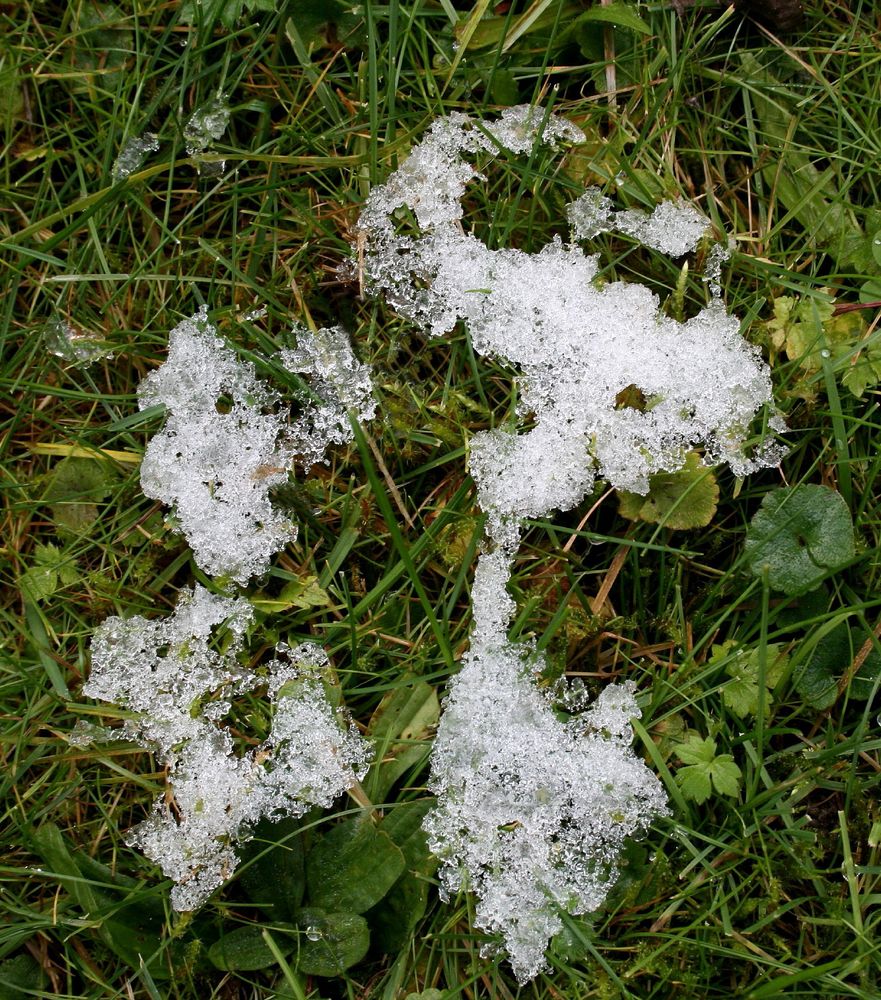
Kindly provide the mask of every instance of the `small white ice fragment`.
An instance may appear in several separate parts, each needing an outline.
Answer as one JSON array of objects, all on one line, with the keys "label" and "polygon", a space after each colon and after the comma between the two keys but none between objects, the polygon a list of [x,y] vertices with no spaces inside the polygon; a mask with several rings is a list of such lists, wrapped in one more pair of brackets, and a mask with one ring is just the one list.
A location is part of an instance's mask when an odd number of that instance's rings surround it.
[{"label": "small white ice fragment", "polygon": [[681,200],[661,202],[650,215],[635,209],[615,214],[615,228],[636,239],[644,245],[673,257],[678,257],[694,251],[700,241],[710,228],[710,221],[690,203]]},{"label": "small white ice fragment", "polygon": [[231,115],[231,111],[224,94],[219,93],[194,110],[184,127],[183,133],[187,152],[192,157],[204,151],[215,141],[220,139],[227,129]]},{"label": "small white ice fragment", "polygon": [[572,227],[575,240],[590,240],[614,227],[612,223],[613,207],[611,200],[603,195],[601,190],[596,187],[588,187],[580,197],[567,206],[567,216]]},{"label": "small white ice fragment", "polygon": [[46,347],[52,354],[77,367],[83,367],[112,356],[112,351],[98,338],[76,328],[60,317],[55,317],[44,327],[43,338]]},{"label": "small white ice fragment", "polygon": [[113,165],[112,176],[114,182],[119,182],[140,169],[149,154],[159,149],[158,137],[151,133],[146,133],[141,137],[130,137],[122,147]]},{"label": "small white ice fragment", "polygon": [[326,328],[313,331],[298,325],[294,330],[297,340],[297,348],[282,350],[279,355],[280,364],[289,371],[307,376],[314,399],[305,408],[293,432],[296,443],[295,448],[305,467],[321,461],[328,445],[346,443],[352,439],[350,416],[365,423],[373,418],[376,407],[369,367],[357,361],[351,348],[347,333],[340,327]]}]

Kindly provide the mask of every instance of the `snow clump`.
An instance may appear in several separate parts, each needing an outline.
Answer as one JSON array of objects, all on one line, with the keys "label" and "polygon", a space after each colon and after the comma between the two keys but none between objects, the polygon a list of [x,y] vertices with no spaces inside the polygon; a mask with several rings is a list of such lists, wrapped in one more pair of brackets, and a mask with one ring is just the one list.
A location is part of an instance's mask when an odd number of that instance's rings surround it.
[{"label": "snow clump", "polygon": [[[438,121],[385,184],[371,191],[359,221],[366,285],[434,338],[464,322],[476,352],[511,366],[518,374],[519,417],[531,419],[528,432],[509,426],[477,434],[471,441],[470,468],[487,521],[488,545],[479,558],[472,593],[474,627],[470,651],[450,690],[432,756],[431,786],[438,803],[425,822],[431,846],[442,860],[441,881],[446,894],[468,887],[477,894],[476,925],[501,937],[518,980],[525,982],[541,971],[548,940],[562,929],[560,910],[581,914],[600,907],[616,877],[617,859],[625,838],[666,812],[666,798],[656,778],[631,750],[631,719],[639,716],[632,685],[612,685],[587,709],[559,722],[552,704],[533,683],[544,662],[529,645],[507,640],[515,606],[506,588],[524,519],[576,506],[602,477],[616,488],[645,494],[652,473],[679,470],[689,450],[702,445],[707,463],[727,461],[738,476],[779,460],[781,450],[768,444],[748,453],[749,428],[757,413],[772,402],[769,372],[718,299],[683,324],[662,314],[657,296],[639,284],[599,283],[598,258],[556,237],[535,255],[514,249],[491,250],[462,227],[462,199],[468,183],[481,177],[468,156],[529,152],[538,143],[580,142],[583,136],[573,125],[529,107],[518,107],[487,124],[457,113]],[[694,248],[709,226],[699,211],[681,203],[661,206],[653,213],[615,213],[611,201],[594,188],[569,209],[577,239],[589,239],[615,226],[674,256]],[[618,405],[628,389],[643,396],[643,408]],[[417,224],[407,227],[408,208]]]},{"label": "snow clump", "polygon": [[149,442],[141,468],[141,483],[145,494],[173,507],[179,527],[193,550],[196,561],[205,572],[243,584],[266,569],[271,556],[296,538],[296,526],[270,503],[270,490],[286,481],[297,457],[307,466],[319,461],[328,445],[350,440],[349,411],[360,420],[370,420],[375,409],[368,368],[355,360],[345,333],[337,328],[314,332],[297,327],[298,348],[280,352],[276,360],[290,371],[304,374],[312,381],[312,398],[306,403],[302,419],[292,424],[277,392],[257,377],[253,365],[243,361],[218,337],[204,307],[170,333],[167,361],[142,381],[138,396],[141,408],[162,404],[168,416],[164,429]]},{"label": "snow clump", "polygon": [[[109,618],[97,630],[92,643],[92,671],[83,693],[117,705],[131,713],[119,735],[158,753],[168,771],[168,793],[157,798],[149,818],[131,830],[126,841],[156,862],[175,883],[171,896],[175,910],[195,910],[232,875],[239,861],[235,845],[248,839],[250,829],[259,819],[301,815],[314,806],[326,807],[364,775],[370,753],[354,727],[330,706],[320,675],[328,662],[322,650],[307,643],[292,650],[279,645],[279,657],[257,671],[249,671],[238,662],[245,632],[254,615],[246,600],[216,596],[198,586],[182,595],[174,615],[162,620]],[[221,725],[235,696],[266,685],[274,716],[268,738],[245,752],[236,749],[230,730]],[[221,626],[229,640],[220,653],[211,640]]]}]

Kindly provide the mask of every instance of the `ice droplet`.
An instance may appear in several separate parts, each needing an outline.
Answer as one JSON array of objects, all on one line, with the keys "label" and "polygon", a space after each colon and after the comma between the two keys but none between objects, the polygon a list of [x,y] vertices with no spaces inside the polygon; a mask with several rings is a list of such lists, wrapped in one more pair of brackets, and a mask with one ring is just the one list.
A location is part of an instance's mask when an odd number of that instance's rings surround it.
[{"label": "ice droplet", "polygon": [[824,349],[820,351],[820,353],[821,357],[825,359],[825,358],[829,358],[831,357],[831,353],[828,349]]},{"label": "ice droplet", "polygon": [[157,151],[159,147],[158,137],[152,133],[145,133],[142,137],[135,136],[129,138],[121,149],[112,167],[112,176],[114,183],[123,180],[141,168],[149,153]]},{"label": "ice droplet", "polygon": [[309,941],[316,942],[322,939],[323,935],[319,928],[314,925],[310,925],[305,929],[306,936]]}]

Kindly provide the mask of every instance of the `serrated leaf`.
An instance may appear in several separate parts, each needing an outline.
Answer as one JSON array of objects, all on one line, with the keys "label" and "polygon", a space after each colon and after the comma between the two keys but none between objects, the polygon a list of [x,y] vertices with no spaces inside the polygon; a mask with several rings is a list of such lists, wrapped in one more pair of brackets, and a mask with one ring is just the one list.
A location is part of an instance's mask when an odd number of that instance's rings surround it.
[{"label": "serrated leaf", "polygon": [[757,681],[746,668],[744,664],[738,664],[730,673],[730,678],[725,681],[722,693],[723,702],[729,710],[741,718],[758,713],[759,693],[759,686]]},{"label": "serrated leaf", "polygon": [[297,924],[301,931],[298,950],[294,958],[297,971],[303,974],[330,977],[339,975],[363,958],[370,947],[370,934],[367,922],[363,917],[350,913],[327,912],[315,906],[298,911]]},{"label": "serrated leaf", "polygon": [[387,834],[378,829],[369,818],[359,816],[337,825],[314,843],[306,858],[306,880],[310,904],[328,911],[361,914],[376,904],[391,888],[406,868],[403,854]]},{"label": "serrated leaf", "polygon": [[616,27],[624,28],[648,36],[652,35],[652,30],[632,6],[619,2],[613,2],[609,4],[594,6],[583,12],[576,20],[577,25],[592,22],[598,22],[611,24]]},{"label": "serrated leaf", "polygon": [[794,487],[777,489],[765,495],[748,529],[745,545],[745,555],[752,573],[761,578],[766,572],[770,586],[791,596],[801,595],[819,585],[823,579],[840,569],[854,556],[854,532],[850,511],[841,495],[828,487],[815,485],[801,485]]},{"label": "serrated leaf", "polygon": [[[714,644],[710,663],[726,661],[726,672],[730,679],[726,680],[722,689],[723,703],[739,718],[758,714],[761,670],[761,648],[735,650],[736,643],[730,640],[718,646]],[[769,714],[772,701],[771,691],[776,687],[788,663],[788,657],[782,653],[780,644],[768,644],[765,648],[765,663],[764,682],[767,692],[763,700],[765,715]]]},{"label": "serrated leaf", "polygon": [[735,763],[732,754],[719,754],[709,766],[709,773],[715,790],[721,794],[735,797],[739,794],[740,784],[742,776],[739,766]]},{"label": "serrated leaf", "polygon": [[708,799],[714,788],[719,794],[730,795],[738,794],[741,777],[740,769],[730,754],[716,754],[716,741],[711,738],[701,738],[695,733],[690,733],[687,741],[676,748],[676,755],[688,766],[677,769],[675,778],[684,796],[700,804]]},{"label": "serrated leaf", "polygon": [[78,575],[75,562],[54,545],[50,544],[37,544],[34,551],[34,562],[19,579],[20,588],[25,599],[34,602],[42,601],[52,596],[58,589],[60,585],[69,586],[76,582]]},{"label": "serrated leaf", "polygon": [[675,748],[676,755],[684,764],[691,765],[707,764],[713,760],[716,750],[716,742],[710,738],[702,738],[695,733],[689,733],[687,739]]},{"label": "serrated leaf", "polygon": [[687,530],[705,526],[710,523],[717,507],[719,493],[718,486],[712,471],[702,465],[698,455],[692,452],[687,455],[683,469],[673,473],[658,473],[649,478],[649,493],[645,496],[619,491],[619,508],[621,515],[631,520],[640,520],[678,530]]},{"label": "serrated leaf", "polygon": [[676,781],[684,796],[700,805],[710,797],[712,791],[710,777],[706,764],[684,766],[676,772]]}]

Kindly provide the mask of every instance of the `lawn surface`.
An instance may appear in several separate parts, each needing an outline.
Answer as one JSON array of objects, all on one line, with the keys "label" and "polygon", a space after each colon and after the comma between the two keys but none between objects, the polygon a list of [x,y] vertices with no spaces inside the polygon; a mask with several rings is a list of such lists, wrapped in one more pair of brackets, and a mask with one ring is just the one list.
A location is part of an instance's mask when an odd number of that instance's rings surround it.
[{"label": "lawn surface", "polygon": [[[661,3],[595,8],[580,0],[358,4],[313,0],[203,0],[187,3],[28,0],[0,6],[2,413],[0,481],[4,492],[0,672],[3,723],[0,997],[177,998],[548,998],[877,998],[881,992],[881,878],[878,420],[881,276],[881,23],[873,3],[809,4],[800,26],[780,31],[709,4],[678,15]],[[636,681],[643,713],[635,744],[669,792],[671,813],[628,851],[620,881],[601,912],[570,919],[548,952],[549,971],[521,989],[472,922],[473,899],[438,900],[432,864],[420,855],[405,891],[380,897],[368,914],[371,948],[338,977],[313,976],[305,925],[295,909],[332,829],[372,805],[388,819],[421,811],[438,700],[469,641],[471,578],[483,526],[465,463],[470,436],[510,418],[517,399],[512,372],[473,353],[465,330],[428,342],[386,304],[361,294],[348,269],[359,206],[438,116],[456,109],[478,116],[531,101],[579,124],[588,142],[563,156],[499,157],[469,193],[464,223],[491,245],[536,250],[565,228],[565,205],[591,183],[633,209],[682,195],[737,242],[722,273],[723,299],[769,363],[790,449],[781,466],[741,480],[718,468],[718,508],[687,530],[638,518],[639,505],[601,487],[576,510],[529,524],[509,589],[519,605],[513,636],[533,639],[557,676],[581,677],[593,694],[614,678]],[[275,641],[316,640],[329,652],[351,717],[379,746],[379,759],[355,797],[281,828],[260,827],[243,870],[195,916],[172,913],[162,872],[124,842],[165,786],[161,760],[111,737],[84,747],[68,740],[77,722],[119,726],[121,712],[83,697],[92,631],[109,615],[168,615],[182,587],[209,584],[161,507],[140,492],[138,463],[163,414],[137,408],[137,384],[163,360],[170,329],[205,303],[218,330],[247,359],[289,343],[292,321],[345,326],[360,359],[373,365],[380,410],[363,439],[278,491],[300,535],[247,590],[261,618],[249,649],[255,663]],[[836,490],[853,519],[855,547],[795,596],[744,554],[747,531],[764,497],[801,484]],[[599,237],[603,277],[649,284],[670,316],[691,317],[708,301],[701,260],[670,260],[617,236]],[[228,128],[195,158],[186,151],[185,124],[194,110],[220,95],[231,111]],[[235,733],[244,748],[265,738],[268,719],[258,696],[236,705]],[[329,859],[352,883],[370,879],[383,860],[368,837],[363,852]],[[114,180],[114,164],[127,139],[149,133],[158,141],[130,176]],[[104,357],[88,364],[52,353],[64,328]],[[681,508],[689,491],[675,483],[663,493]],[[339,961],[354,937],[340,926]],[[396,727],[390,705],[414,721]]]}]

